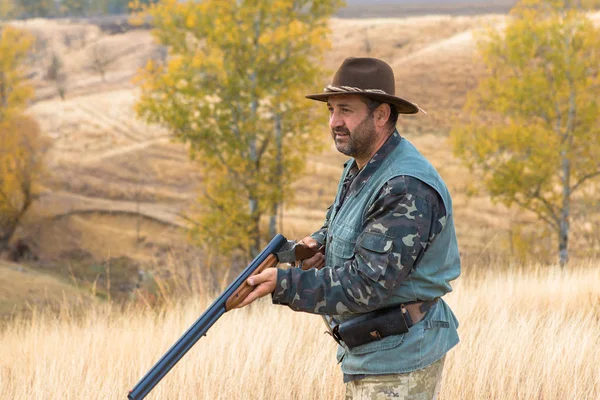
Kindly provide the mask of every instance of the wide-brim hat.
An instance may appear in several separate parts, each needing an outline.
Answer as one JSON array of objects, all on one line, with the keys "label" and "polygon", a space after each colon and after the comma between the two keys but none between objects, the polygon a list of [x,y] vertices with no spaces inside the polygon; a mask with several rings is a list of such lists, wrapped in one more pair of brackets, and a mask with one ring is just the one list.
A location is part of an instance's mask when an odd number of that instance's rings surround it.
[{"label": "wide-brim hat", "polygon": [[421,110],[418,105],[395,95],[395,80],[392,68],[385,62],[379,59],[373,58],[357,58],[351,57],[346,58],[335,74],[332,83],[325,88],[323,93],[307,95],[306,98],[319,101],[327,102],[330,96],[354,94],[362,95],[386,103],[393,104],[401,114],[413,114],[417,113]]}]

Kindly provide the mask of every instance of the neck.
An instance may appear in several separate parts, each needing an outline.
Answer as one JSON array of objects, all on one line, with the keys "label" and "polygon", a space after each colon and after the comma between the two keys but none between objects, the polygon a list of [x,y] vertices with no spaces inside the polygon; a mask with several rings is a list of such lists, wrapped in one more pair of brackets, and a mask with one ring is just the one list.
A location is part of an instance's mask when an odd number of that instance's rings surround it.
[{"label": "neck", "polygon": [[359,169],[362,169],[388,139],[392,135],[396,128],[392,128],[382,132],[380,135],[377,135],[377,139],[374,141],[372,146],[369,152],[366,152],[364,156],[359,156],[355,157],[355,160]]}]

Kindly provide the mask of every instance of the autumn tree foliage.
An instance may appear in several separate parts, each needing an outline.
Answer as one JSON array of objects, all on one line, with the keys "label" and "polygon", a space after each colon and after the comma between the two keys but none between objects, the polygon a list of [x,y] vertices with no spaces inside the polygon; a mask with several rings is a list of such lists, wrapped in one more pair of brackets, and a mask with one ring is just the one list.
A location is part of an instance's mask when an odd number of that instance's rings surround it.
[{"label": "autumn tree foliage", "polygon": [[0,123],[0,250],[6,249],[16,229],[37,195],[37,185],[43,169],[43,157],[48,143],[42,138],[39,126],[36,121],[29,117],[22,115]]},{"label": "autumn tree foliage", "polygon": [[28,52],[32,45],[34,40],[33,36],[25,31],[9,26],[0,26],[0,122],[9,119],[13,114],[21,112],[33,95],[33,89],[27,82],[23,70],[23,66],[27,56]]},{"label": "autumn tree foliage", "polygon": [[[306,155],[320,149],[324,132],[317,131],[311,102],[304,99],[304,95],[315,90],[315,83],[322,81],[321,57],[329,46],[327,21],[341,3],[337,0],[207,0],[201,2],[164,0],[142,9],[155,23],[154,37],[169,49],[167,64],[149,63],[140,77],[142,95],[138,105],[138,114],[149,122],[162,124],[170,128],[177,139],[189,145],[191,154],[202,167],[204,179],[193,235],[217,246],[223,253],[240,248],[250,257],[257,253],[265,236],[267,218],[274,220],[281,205],[291,197],[293,180],[302,173]],[[270,234],[274,231],[272,222]]]},{"label": "autumn tree foliage", "polygon": [[32,119],[23,114],[28,101],[33,95],[33,90],[24,77],[25,62],[27,53],[33,42],[33,37],[24,31],[8,26],[0,27],[0,251],[6,249],[23,216],[36,196],[36,185],[43,168],[43,155],[48,144],[41,136],[38,124]]},{"label": "autumn tree foliage", "polygon": [[564,266],[568,260],[568,247],[574,197],[585,185],[597,182],[600,175],[600,42],[600,31],[587,16],[586,10],[597,2],[593,1],[551,0],[522,0],[512,11],[504,31],[491,30],[479,40],[479,49],[490,74],[470,95],[465,107],[469,122],[455,127],[451,136],[456,154],[467,163],[493,198],[507,205],[515,204],[534,213],[556,233],[560,263]]}]

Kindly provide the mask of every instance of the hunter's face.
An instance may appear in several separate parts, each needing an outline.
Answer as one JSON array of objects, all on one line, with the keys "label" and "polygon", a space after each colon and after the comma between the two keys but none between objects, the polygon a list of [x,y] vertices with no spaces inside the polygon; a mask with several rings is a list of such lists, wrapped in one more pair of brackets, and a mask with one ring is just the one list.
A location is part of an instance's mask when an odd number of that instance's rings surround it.
[{"label": "hunter's face", "polygon": [[330,97],[327,104],[330,113],[329,124],[332,137],[339,152],[352,157],[359,158],[369,153],[375,130],[373,116],[369,111],[366,103],[362,101],[360,96],[356,95],[341,95]]}]

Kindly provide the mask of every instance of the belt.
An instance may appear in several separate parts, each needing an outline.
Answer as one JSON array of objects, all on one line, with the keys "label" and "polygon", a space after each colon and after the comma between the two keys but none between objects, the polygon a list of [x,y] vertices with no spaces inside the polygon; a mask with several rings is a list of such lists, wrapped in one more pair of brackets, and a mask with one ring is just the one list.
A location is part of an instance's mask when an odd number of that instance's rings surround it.
[{"label": "belt", "polygon": [[414,302],[377,310],[357,317],[332,327],[330,333],[333,338],[340,344],[344,343],[347,347],[351,348],[382,339],[389,336],[402,334],[408,332],[409,328],[413,326],[422,320],[430,309],[437,303],[438,297],[432,300],[421,302]]}]

